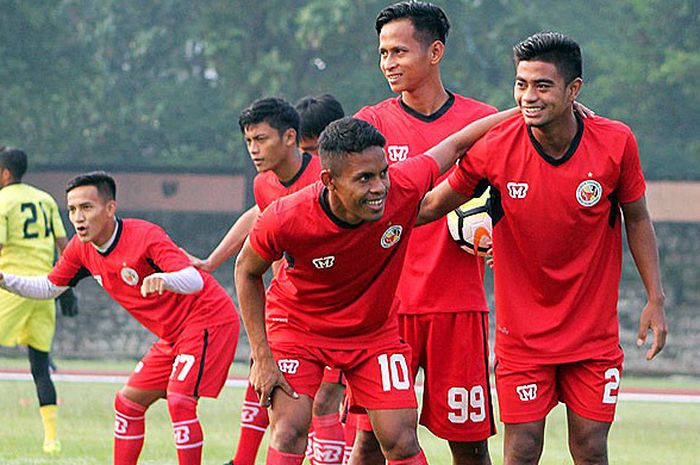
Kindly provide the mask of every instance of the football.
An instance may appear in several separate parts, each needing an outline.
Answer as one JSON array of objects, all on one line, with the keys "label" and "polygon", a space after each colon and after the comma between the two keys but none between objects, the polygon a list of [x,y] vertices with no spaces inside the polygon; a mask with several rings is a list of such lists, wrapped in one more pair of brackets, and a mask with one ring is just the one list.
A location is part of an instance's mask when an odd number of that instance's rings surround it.
[{"label": "football", "polygon": [[447,216],[447,224],[451,237],[467,252],[481,256],[485,256],[491,245],[492,223],[491,217],[488,210],[490,195],[490,188],[484,192],[482,196],[470,200],[451,212]]}]

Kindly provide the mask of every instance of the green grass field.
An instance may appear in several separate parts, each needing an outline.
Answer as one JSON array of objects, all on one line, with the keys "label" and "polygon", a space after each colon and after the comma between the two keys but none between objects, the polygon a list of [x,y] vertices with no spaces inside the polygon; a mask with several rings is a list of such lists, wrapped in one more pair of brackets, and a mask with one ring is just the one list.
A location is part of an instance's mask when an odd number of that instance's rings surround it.
[{"label": "green grass field", "polygon": [[[26,381],[0,381],[0,408],[4,425],[0,430],[0,464],[9,465],[49,464],[54,465],[100,465],[111,463],[112,429],[113,424],[112,401],[117,384],[89,384],[69,382],[56,382],[62,404],[60,412],[60,433],[64,453],[58,458],[45,458],[41,452],[41,424],[37,409],[33,383]],[[620,403],[610,438],[610,452],[611,464],[683,464],[698,463],[698,439],[700,435],[700,404],[682,404],[626,401]],[[200,415],[206,438],[203,464],[219,465],[230,458],[236,439],[238,419],[243,393],[243,389],[225,388],[218,400],[204,399],[200,404]],[[176,459],[165,402],[158,402],[148,413],[146,441],[140,464],[145,465],[174,464]],[[565,464],[572,463],[567,451],[564,409],[560,406],[550,415],[542,464]],[[450,464],[450,458],[446,444],[433,438],[427,431],[421,429],[419,437],[431,464]],[[676,387],[689,389],[700,388],[700,380],[684,378],[672,380],[626,379],[623,386]],[[489,441],[494,464],[502,463],[502,437],[500,433]],[[60,367],[94,369],[97,365],[80,362],[62,362]],[[130,368],[132,364],[115,363],[109,364],[99,363],[100,368],[119,369]],[[23,361],[2,360],[0,367],[23,367]],[[237,372],[244,371],[246,367],[236,367]],[[257,463],[265,463],[261,456]]]}]

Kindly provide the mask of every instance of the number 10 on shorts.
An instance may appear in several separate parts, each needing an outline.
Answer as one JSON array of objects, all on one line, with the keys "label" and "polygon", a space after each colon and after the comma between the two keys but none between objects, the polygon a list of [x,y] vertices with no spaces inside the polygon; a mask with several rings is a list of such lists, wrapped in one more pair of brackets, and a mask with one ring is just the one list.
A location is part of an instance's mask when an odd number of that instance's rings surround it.
[{"label": "number 10 on shorts", "polygon": [[397,390],[408,390],[410,386],[409,370],[405,358],[403,354],[393,354],[389,356],[388,354],[382,354],[378,356],[378,362],[380,367],[383,391],[389,391],[393,388]]}]

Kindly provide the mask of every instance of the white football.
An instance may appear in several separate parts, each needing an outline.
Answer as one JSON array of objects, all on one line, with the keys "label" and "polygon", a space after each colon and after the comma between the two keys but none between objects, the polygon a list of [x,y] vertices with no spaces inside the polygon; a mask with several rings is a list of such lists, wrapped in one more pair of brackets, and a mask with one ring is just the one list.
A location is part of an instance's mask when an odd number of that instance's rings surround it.
[{"label": "white football", "polygon": [[488,210],[488,203],[490,196],[490,189],[487,189],[482,196],[470,200],[451,212],[447,216],[447,223],[450,235],[466,252],[480,256],[484,256],[491,246],[492,236],[492,220]]}]

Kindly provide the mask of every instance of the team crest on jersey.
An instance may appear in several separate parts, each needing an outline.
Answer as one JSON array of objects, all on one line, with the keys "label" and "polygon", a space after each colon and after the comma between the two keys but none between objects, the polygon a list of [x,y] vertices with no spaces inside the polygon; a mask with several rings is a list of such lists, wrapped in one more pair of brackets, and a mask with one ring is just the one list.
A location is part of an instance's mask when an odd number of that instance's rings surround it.
[{"label": "team crest on jersey", "polygon": [[387,149],[389,160],[392,162],[398,162],[402,161],[406,159],[409,151],[409,147],[405,145],[389,145]]},{"label": "team crest on jersey", "polygon": [[597,181],[588,179],[581,182],[578,186],[576,192],[576,198],[579,203],[580,204],[585,207],[590,207],[598,203],[602,196],[603,188]]},{"label": "team crest on jersey", "polygon": [[506,186],[510,197],[516,199],[521,199],[525,198],[529,187],[528,183],[512,182],[508,182]]},{"label": "team crest on jersey", "polygon": [[122,279],[127,285],[132,286],[136,286],[139,281],[139,276],[137,272],[132,268],[125,266],[121,270],[120,275]]},{"label": "team crest on jersey", "polygon": [[382,235],[380,243],[383,248],[387,249],[397,244],[400,240],[403,229],[402,225],[393,225],[388,228]]}]

